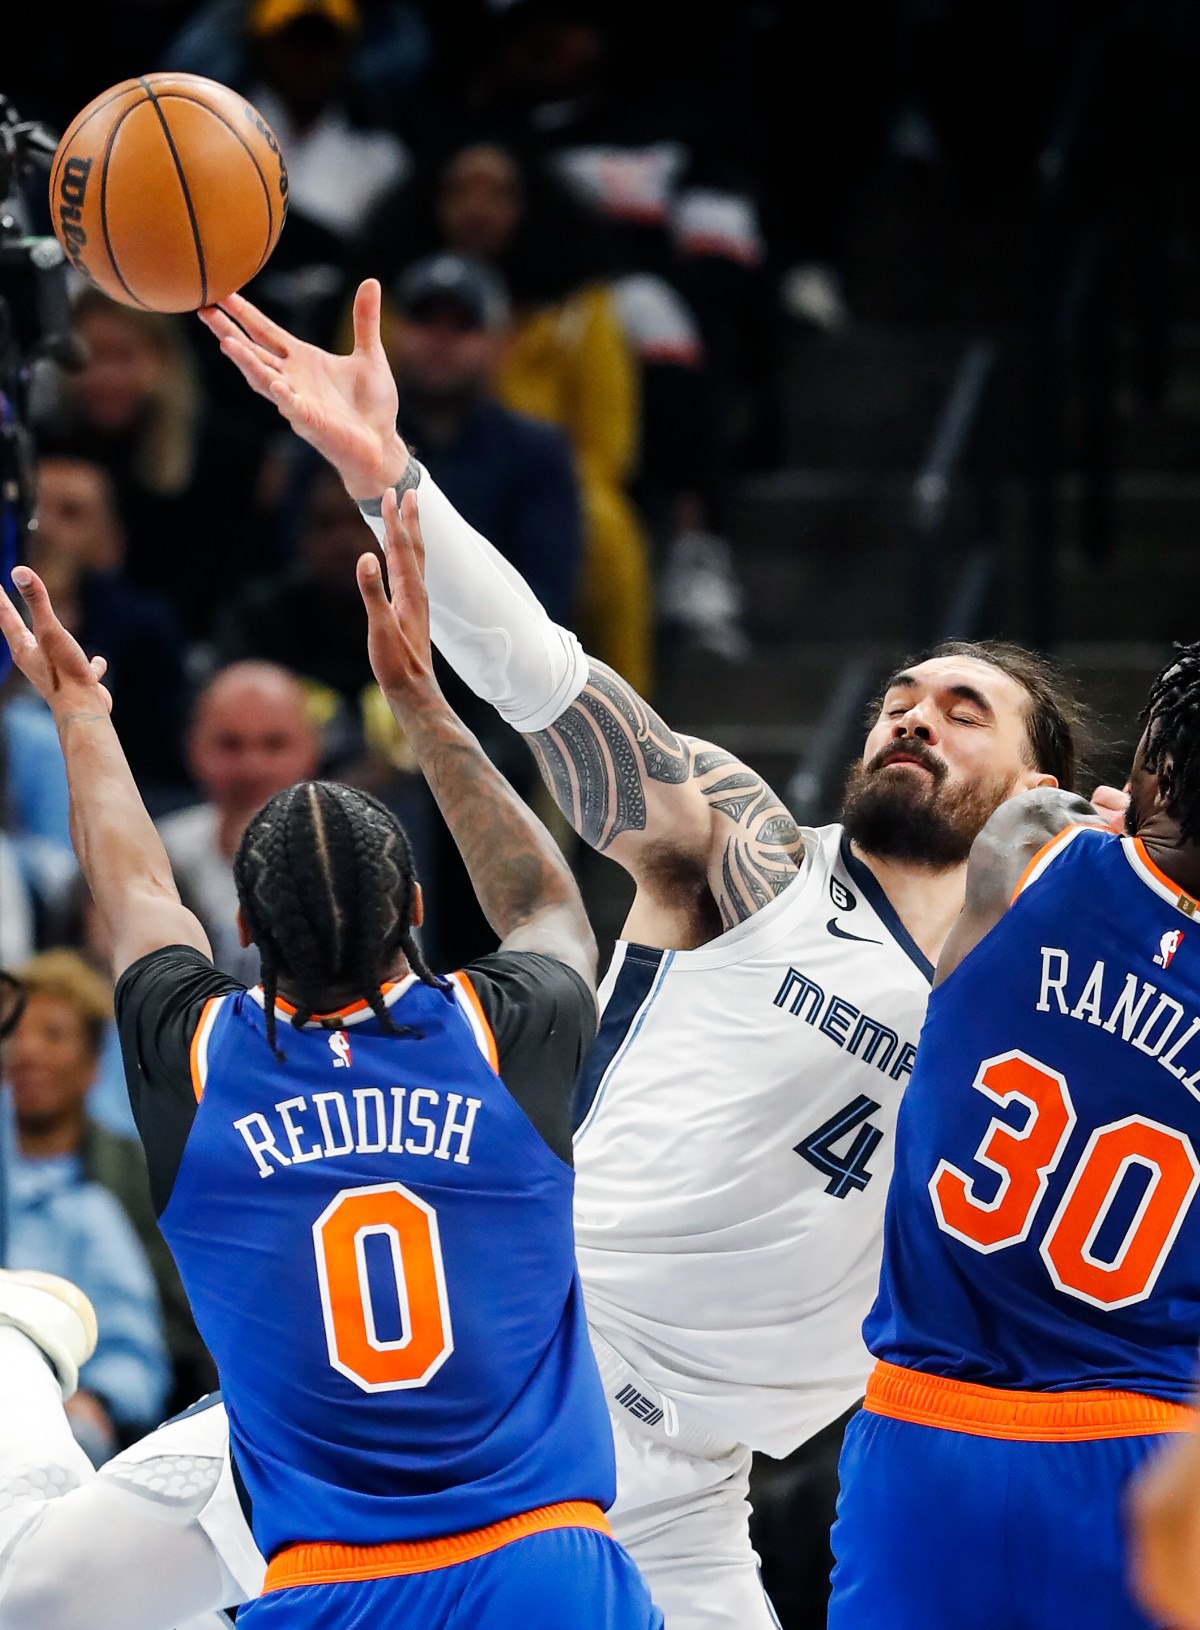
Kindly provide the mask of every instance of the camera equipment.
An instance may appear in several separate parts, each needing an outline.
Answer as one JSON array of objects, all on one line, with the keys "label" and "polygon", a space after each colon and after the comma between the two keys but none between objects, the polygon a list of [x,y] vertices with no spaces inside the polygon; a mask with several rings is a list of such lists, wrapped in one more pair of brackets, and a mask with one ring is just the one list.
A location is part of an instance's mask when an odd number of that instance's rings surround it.
[{"label": "camera equipment", "polygon": [[[69,368],[79,366],[78,346],[71,334],[65,256],[56,238],[29,234],[21,189],[36,169],[48,170],[58,144],[54,135],[41,124],[21,120],[7,98],[0,94],[0,580],[6,583],[32,516],[34,504],[32,451],[26,423],[32,365],[42,358]],[[8,665],[8,652],[0,647],[0,678]]]}]

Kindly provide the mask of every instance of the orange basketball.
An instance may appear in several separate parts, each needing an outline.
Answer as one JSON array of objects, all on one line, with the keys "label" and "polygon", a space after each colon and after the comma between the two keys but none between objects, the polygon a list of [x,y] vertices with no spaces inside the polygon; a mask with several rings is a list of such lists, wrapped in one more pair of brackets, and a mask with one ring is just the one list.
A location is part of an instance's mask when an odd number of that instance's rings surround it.
[{"label": "orange basketball", "polygon": [[50,199],[54,230],[73,265],[116,301],[159,311],[180,312],[219,302],[252,278],[273,251],[286,215],[288,182],[277,139],[256,110],[237,93],[208,79],[188,74],[154,73],[119,84],[94,99],[73,121],[58,146],[51,172]]}]

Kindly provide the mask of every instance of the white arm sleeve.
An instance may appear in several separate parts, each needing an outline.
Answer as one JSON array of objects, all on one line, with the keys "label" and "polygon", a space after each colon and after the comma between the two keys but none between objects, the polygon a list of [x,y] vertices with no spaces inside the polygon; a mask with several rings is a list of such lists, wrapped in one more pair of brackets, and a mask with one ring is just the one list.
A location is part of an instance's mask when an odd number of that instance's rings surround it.
[{"label": "white arm sleeve", "polygon": [[[565,711],[587,683],[589,662],[575,635],[552,622],[526,583],[498,551],[460,516],[423,466],[417,491],[421,527],[426,549],[425,572],[434,644],[467,685],[521,733],[534,733],[546,728]],[[385,531],[382,519],[364,511],[364,519],[381,542]]]},{"label": "white arm sleeve", "polygon": [[160,1486],[141,1499],[127,1493],[104,1471],[97,1475],[71,1435],[58,1383],[37,1345],[15,1328],[0,1329],[0,1630],[169,1630],[204,1613],[203,1630],[220,1623],[212,1614],[255,1593],[241,1588],[186,1500],[176,1497],[177,1487],[204,1472],[203,1460],[195,1456],[160,1469]]}]

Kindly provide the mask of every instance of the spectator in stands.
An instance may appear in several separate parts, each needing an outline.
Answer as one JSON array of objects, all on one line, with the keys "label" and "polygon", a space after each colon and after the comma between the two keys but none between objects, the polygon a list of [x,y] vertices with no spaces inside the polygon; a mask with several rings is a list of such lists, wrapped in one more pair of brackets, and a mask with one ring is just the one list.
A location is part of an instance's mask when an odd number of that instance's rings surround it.
[{"label": "spectator in stands", "polygon": [[43,431],[43,446],[102,464],[114,484],[126,542],[125,575],[132,584],[165,594],[192,640],[206,638],[214,608],[266,559],[255,504],[261,449],[258,443],[203,412],[193,358],[177,318],[113,303],[95,289],[85,289],[74,304],[73,324],[87,351],[88,361],[79,373],[68,377],[60,413]]},{"label": "spectator in stands", "polygon": [[507,408],[559,427],[570,441],[584,502],[585,544],[580,620],[588,648],[636,683],[649,684],[651,595],[645,535],[629,494],[639,443],[637,370],[605,277],[602,243],[594,220],[555,179],[508,148],[489,142],[460,147],[440,169],[419,177],[378,212],[367,253],[372,268],[387,279],[417,253],[446,250],[486,262],[501,272],[513,304],[512,326],[495,378],[496,395]]},{"label": "spectator in stands", "polygon": [[192,775],[205,800],[164,818],[158,824],[180,890],[190,898],[208,933],[216,966],[251,986],[258,977],[257,951],[240,945],[236,925],[238,906],[231,864],[248,820],[273,793],[316,774],[320,756],[319,734],[309,718],[305,690],[293,673],[270,663],[244,661],[218,671],[196,701],[187,742],[187,755]]},{"label": "spectator in stands", "polygon": [[[429,26],[414,0],[361,0],[361,25],[354,34],[347,76],[347,101],[371,119],[383,125],[395,125],[431,66],[432,44]],[[157,65],[167,70],[195,72],[226,84],[247,87],[250,70],[245,0],[209,0],[195,9]]]},{"label": "spectator in stands", "polygon": [[736,162],[736,143],[728,126],[714,119],[711,99],[702,93],[695,75],[681,75],[664,84],[661,73],[640,77],[637,45],[622,53],[611,8],[589,0],[514,0],[495,14],[493,46],[482,92],[484,107],[518,139],[532,141],[580,196],[598,210],[619,235],[618,254],[621,270],[656,272],[678,286],[700,317],[710,341],[721,345],[732,315],[747,316],[746,305],[758,296],[766,257],[752,184]]},{"label": "spectator in stands", "polygon": [[90,1123],[85,1107],[105,1022],[111,1015],[111,988],[71,951],[55,951],[36,957],[16,970],[27,991],[24,1011],[3,1049],[5,1077],[12,1091],[17,1148],[10,1170],[10,1229],[8,1265],[57,1272],[78,1283],[95,1303],[101,1332],[95,1356],[82,1370],[79,1400],[68,1407],[80,1441],[92,1456],[103,1455],[157,1421],[171,1391],[168,1345],[190,1382],[204,1379],[198,1357],[202,1350],[174,1264],[156,1226],[141,1148],[133,1141],[116,1138]]},{"label": "spectator in stands", "polygon": [[319,710],[325,718],[341,705],[356,714],[365,687],[376,688],[366,653],[366,621],[356,583],[355,563],[364,550],[373,547],[371,536],[332,469],[304,461],[301,474],[306,483],[300,502],[297,559],[281,571],[251,583],[232,602],[217,627],[215,646],[219,662],[226,664],[255,659],[277,665],[329,693]]},{"label": "spectator in stands", "polygon": [[352,120],[347,102],[351,52],[362,23],[357,0],[252,0],[245,18],[252,62],[248,95],[275,132],[287,160],[290,210],[343,239],[359,231],[378,200],[405,176],[411,162],[404,144],[389,130],[358,125]]},{"label": "spectator in stands", "polygon": [[397,319],[389,323],[386,344],[400,393],[400,427],[465,519],[491,539],[520,572],[552,616],[569,624],[574,618],[582,550],[580,502],[567,441],[560,429],[502,406],[493,395],[493,383],[504,360],[511,315],[504,287],[483,262],[445,254],[420,261],[398,279],[391,298]]},{"label": "spectator in stands", "polygon": [[[112,481],[102,466],[76,456],[46,456],[39,462],[37,524],[28,549],[29,561],[54,588],[64,621],[89,653],[107,659],[106,684],[113,698],[115,722],[130,765],[153,808],[156,794],[169,796],[183,785],[183,771],[178,745],[184,706],[183,634],[173,608],[161,595],[133,586],[122,574],[126,546]],[[53,776],[52,786],[61,786],[61,777]]]}]

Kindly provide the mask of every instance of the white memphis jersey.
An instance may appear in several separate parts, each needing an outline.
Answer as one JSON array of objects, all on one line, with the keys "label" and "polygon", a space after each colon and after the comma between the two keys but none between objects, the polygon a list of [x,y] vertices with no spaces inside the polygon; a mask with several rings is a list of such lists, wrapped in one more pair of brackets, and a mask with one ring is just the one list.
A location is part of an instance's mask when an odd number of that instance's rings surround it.
[{"label": "white memphis jersey", "polygon": [[851,852],[840,825],[803,831],[807,861],[798,879],[768,907],[698,950],[671,952],[620,943],[601,991],[602,1023],[581,1080],[575,1155],[577,1253],[591,1323],[643,1379],[675,1401],[680,1415],[725,1438],[781,1457],[861,1397],[870,1363],[860,1328],[876,1294],[898,1103],[911,1069],[934,971],[904,929],[872,874]]}]

